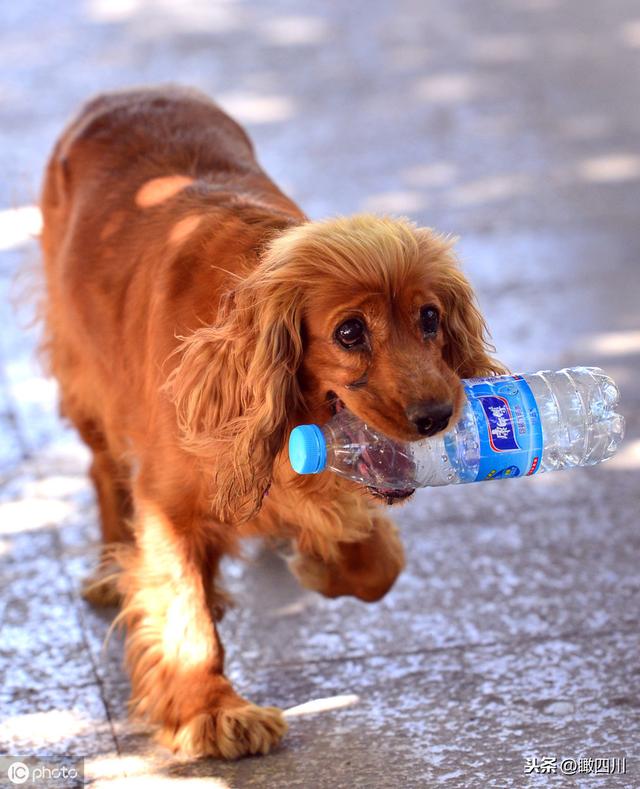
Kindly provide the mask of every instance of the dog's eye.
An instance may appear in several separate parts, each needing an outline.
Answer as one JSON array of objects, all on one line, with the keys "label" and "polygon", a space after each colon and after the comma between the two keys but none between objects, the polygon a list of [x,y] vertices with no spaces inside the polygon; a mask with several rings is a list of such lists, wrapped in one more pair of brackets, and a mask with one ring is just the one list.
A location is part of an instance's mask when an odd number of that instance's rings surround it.
[{"label": "dog's eye", "polygon": [[431,305],[426,305],[420,308],[420,317],[421,327],[425,338],[433,338],[437,333],[439,325],[440,317],[438,309]]},{"label": "dog's eye", "polygon": [[345,321],[336,328],[335,335],[337,341],[345,348],[351,348],[364,344],[366,337],[366,328],[364,322],[356,317]]}]

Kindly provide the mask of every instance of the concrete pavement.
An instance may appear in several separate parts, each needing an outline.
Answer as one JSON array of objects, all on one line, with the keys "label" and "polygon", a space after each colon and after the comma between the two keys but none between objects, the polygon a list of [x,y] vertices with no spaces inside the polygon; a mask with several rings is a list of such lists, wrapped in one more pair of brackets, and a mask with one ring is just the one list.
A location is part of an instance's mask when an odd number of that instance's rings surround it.
[{"label": "concrete pavement", "polygon": [[[29,0],[3,8],[0,59],[0,376],[0,752],[65,765],[81,758],[94,786],[401,787],[640,786],[639,478],[640,462],[640,291],[638,205],[640,194],[640,13],[632,0],[472,0],[328,3],[235,1],[72,0],[64,5]],[[230,677],[251,700],[290,709],[290,733],[277,753],[232,764],[177,759],[149,741],[142,726],[126,722],[127,683],[117,635],[102,649],[112,614],[90,609],[78,596],[78,584],[98,549],[96,513],[86,474],[87,455],[55,416],[55,386],[44,379],[32,355],[37,332],[24,326],[29,310],[19,304],[26,279],[14,273],[37,262],[37,212],[33,211],[45,158],[64,121],[87,96],[105,88],[164,81],[181,81],[207,90],[249,127],[264,166],[313,218],[365,209],[404,215],[461,237],[459,249],[502,358],[514,371],[597,363],[615,377],[622,389],[628,436],[619,458],[601,467],[518,481],[423,491],[397,513],[409,559],[407,570],[383,602],[369,606],[350,600],[328,601],[299,589],[278,557],[249,544],[247,563],[227,562],[225,583],[238,602],[221,625]],[[586,772],[561,775],[562,760],[626,758],[626,775]],[[546,756],[556,772],[537,772]]]}]

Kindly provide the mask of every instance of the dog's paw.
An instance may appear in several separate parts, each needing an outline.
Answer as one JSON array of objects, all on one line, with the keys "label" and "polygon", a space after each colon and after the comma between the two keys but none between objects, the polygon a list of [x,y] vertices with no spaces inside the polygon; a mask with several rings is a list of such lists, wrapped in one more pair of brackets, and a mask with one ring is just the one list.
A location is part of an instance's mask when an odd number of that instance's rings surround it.
[{"label": "dog's paw", "polygon": [[262,707],[249,703],[198,714],[189,721],[176,729],[163,728],[157,737],[161,743],[172,750],[193,757],[211,756],[230,760],[253,754],[266,754],[279,743],[287,728],[282,711],[274,707]]},{"label": "dog's paw", "polygon": [[335,597],[343,593],[337,586],[335,577],[335,566],[318,557],[307,554],[296,554],[286,560],[289,570],[303,587],[329,597]]},{"label": "dog's paw", "polygon": [[81,590],[81,595],[86,601],[93,605],[102,607],[119,606],[122,600],[122,597],[118,588],[118,580],[120,573],[120,567],[114,563],[100,564],[94,571],[82,581]]},{"label": "dog's paw", "polygon": [[378,516],[373,520],[373,527],[367,539],[359,542],[351,542],[339,543],[339,552],[337,560],[329,561],[307,554],[297,554],[288,560],[288,566],[301,585],[331,598],[348,595],[356,597],[366,602],[375,602],[381,599],[390,589],[404,566],[404,553],[397,529],[394,524],[382,517]]}]

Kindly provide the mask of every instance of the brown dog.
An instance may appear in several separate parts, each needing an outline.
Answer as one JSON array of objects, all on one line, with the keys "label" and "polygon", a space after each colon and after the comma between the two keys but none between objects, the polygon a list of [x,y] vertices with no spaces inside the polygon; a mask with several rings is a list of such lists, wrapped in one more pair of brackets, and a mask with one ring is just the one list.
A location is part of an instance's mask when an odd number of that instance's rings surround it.
[{"label": "brown dog", "polygon": [[411,441],[442,431],[457,414],[462,398],[460,378],[502,371],[487,354],[483,320],[445,239],[407,222],[363,216],[311,223],[260,169],[246,133],[205,96],[191,90],[162,88],[103,95],[89,103],[63,133],[48,164],[42,198],[44,225],[42,240],[47,280],[46,349],[61,391],[61,409],[93,452],[91,474],[97,494],[105,546],[117,545],[118,577],[107,576],[108,550],[85,594],[96,603],[121,599],[134,710],[159,726],[162,742],[190,754],[233,757],[270,750],[287,728],[278,708],[259,708],[238,695],[223,674],[223,649],[214,626],[225,601],[214,580],[221,556],[236,551],[239,538],[250,535],[290,539],[297,552],[290,565],[302,584],[329,596],[354,595],[366,601],[378,600],[390,588],[403,565],[403,552],[393,524],[382,514],[377,494],[393,499],[392,491],[372,491],[328,473],[298,479],[289,469],[285,445],[290,427],[302,422],[324,423],[341,404],[393,438]]}]

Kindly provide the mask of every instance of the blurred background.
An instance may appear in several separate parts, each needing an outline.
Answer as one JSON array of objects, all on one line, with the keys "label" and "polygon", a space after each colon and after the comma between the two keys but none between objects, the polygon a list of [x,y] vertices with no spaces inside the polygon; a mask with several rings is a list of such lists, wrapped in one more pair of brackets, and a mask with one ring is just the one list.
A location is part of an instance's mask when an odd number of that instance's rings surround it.
[{"label": "blurred background", "polygon": [[[543,785],[549,776],[524,775],[525,757],[627,757],[627,776],[584,775],[589,787],[640,785],[637,742],[640,731],[639,599],[640,341],[640,8],[634,0],[367,0],[312,2],[277,0],[25,0],[0,3],[0,471],[0,711],[0,742],[7,753],[53,760],[86,758],[87,773],[101,783],[216,780],[218,785],[365,786],[490,786]],[[110,615],[90,610],[77,596],[78,580],[92,563],[98,531],[83,449],[57,418],[55,385],[43,376],[33,352],[38,334],[23,298],[38,263],[38,194],[45,160],[63,125],[81,102],[103,89],[173,81],[201,87],[249,129],[264,168],[313,218],[362,211],[402,215],[460,237],[458,250],[493,335],[499,358],[516,371],[584,364],[603,366],[622,388],[628,436],[618,457],[603,467],[509,483],[422,492],[397,513],[409,554],[408,571],[379,605],[324,600],[297,589],[278,559],[249,547],[249,564],[228,563],[227,584],[240,603],[222,624],[230,675],[251,700],[291,708],[291,731],[280,752],[228,766],[172,760],[125,720],[126,681],[118,638],[100,652]]]}]

